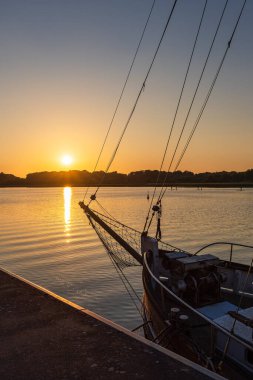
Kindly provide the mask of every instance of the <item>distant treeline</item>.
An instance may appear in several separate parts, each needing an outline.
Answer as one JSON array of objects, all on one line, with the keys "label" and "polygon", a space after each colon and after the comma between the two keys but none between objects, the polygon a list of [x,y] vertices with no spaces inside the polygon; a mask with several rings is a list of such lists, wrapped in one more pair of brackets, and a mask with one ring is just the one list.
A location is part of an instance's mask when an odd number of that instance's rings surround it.
[{"label": "distant treeline", "polygon": [[[156,184],[158,176],[158,171],[145,170],[133,172],[126,174],[115,172],[105,174],[102,170],[92,173],[85,170],[82,171],[74,170],[68,171],[38,172],[29,174],[24,178],[20,178],[10,174],[0,173],[0,187],[7,187],[14,186],[35,187],[68,186],[98,186],[103,179],[102,186],[152,186]],[[225,186],[245,186],[253,187],[253,168],[243,172],[227,172],[225,171],[212,173],[208,172],[195,174],[189,171],[177,171],[172,173],[160,172],[159,184],[163,184],[164,180],[168,186],[216,186],[220,187]]]}]

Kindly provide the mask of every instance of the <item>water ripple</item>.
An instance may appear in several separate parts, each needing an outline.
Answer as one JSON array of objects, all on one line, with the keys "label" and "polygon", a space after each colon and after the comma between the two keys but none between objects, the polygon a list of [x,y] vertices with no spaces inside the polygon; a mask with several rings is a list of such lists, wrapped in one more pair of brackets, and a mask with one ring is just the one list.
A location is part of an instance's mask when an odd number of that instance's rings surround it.
[{"label": "water ripple", "polygon": [[[0,189],[0,201],[2,222],[0,228],[0,265],[26,278],[47,288],[68,299],[107,317],[129,328],[133,328],[140,323],[140,319],[109,259],[102,244],[78,206],[78,202],[82,197],[83,191],[80,187],[67,190],[60,188],[41,189]],[[253,191],[249,189],[243,192],[237,192],[233,189],[207,189],[200,192],[195,189],[181,189],[177,191],[169,192],[163,202],[163,217],[162,221],[163,239],[174,245],[193,252],[203,245],[211,241],[230,240],[252,244],[252,235],[253,211],[251,206],[253,198]],[[146,188],[103,188],[100,195],[104,205],[119,220],[137,229],[142,229],[147,209]],[[140,267],[127,269],[127,275],[141,296],[142,290]],[[240,262],[250,259],[240,250]]]}]

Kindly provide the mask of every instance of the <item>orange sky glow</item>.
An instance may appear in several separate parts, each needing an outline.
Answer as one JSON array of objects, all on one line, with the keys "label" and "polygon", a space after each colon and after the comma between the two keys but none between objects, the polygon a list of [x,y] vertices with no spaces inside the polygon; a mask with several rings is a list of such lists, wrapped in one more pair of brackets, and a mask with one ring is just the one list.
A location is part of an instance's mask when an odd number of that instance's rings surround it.
[{"label": "orange sky glow", "polygon": [[[32,2],[23,9],[18,1],[14,1],[11,7],[7,2],[2,11],[0,31],[3,61],[0,70],[1,91],[0,118],[1,137],[0,146],[0,172],[23,176],[31,172],[75,169],[92,171],[114,110],[134,52],[150,6],[147,2],[108,3],[109,11],[105,13],[103,2],[88,2],[85,6],[79,2],[69,4]],[[252,143],[253,139],[253,109],[252,105],[253,85],[253,51],[247,47],[253,46],[253,2],[249,2],[219,78],[192,142],[178,169],[196,172],[231,170],[243,171],[253,167]],[[123,173],[148,169],[159,169],[165,145],[173,118],[199,15],[199,1],[191,0],[180,5],[158,57],[134,115],[110,171],[116,170]],[[154,51],[168,12],[168,1],[160,0],[156,8],[114,123],[97,170],[105,169],[128,117]],[[221,1],[215,0],[207,11],[206,24],[196,57],[193,63],[169,148],[164,170],[167,170],[178,137],[202,66],[207,52],[207,48],[221,9]],[[179,150],[183,148],[214,74],[227,42],[229,34],[239,8],[238,2],[232,0],[221,35],[212,59],[207,67],[206,75],[186,127]],[[68,155],[73,159],[64,162],[63,155]],[[189,20],[185,22],[185,14],[190,14]]]}]

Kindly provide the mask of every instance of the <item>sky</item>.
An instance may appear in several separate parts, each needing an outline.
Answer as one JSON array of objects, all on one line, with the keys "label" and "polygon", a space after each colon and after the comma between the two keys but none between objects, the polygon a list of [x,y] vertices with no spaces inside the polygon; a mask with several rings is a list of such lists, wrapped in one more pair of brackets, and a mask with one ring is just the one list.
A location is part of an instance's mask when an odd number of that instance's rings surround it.
[{"label": "sky", "polygon": [[[1,49],[0,82],[0,172],[23,176],[31,172],[75,169],[80,170],[93,170],[151,7],[153,0],[0,0],[0,45]],[[253,139],[253,48],[253,0],[248,0],[236,33],[209,101],[188,149],[178,169],[196,172],[231,170],[243,171],[253,167],[252,143]],[[178,0],[175,10],[143,92],[110,170],[126,173],[139,170],[159,169],[180,93],[205,0]],[[97,170],[105,170],[127,120],[147,72],[173,3],[171,0],[156,0],[152,14],[118,111]],[[168,168],[222,10],[226,0],[209,0],[187,80],[164,166],[164,171]],[[188,120],[171,169],[173,170],[195,121],[231,35],[243,0],[229,0],[222,24]],[[73,159],[66,159],[66,155]]]}]

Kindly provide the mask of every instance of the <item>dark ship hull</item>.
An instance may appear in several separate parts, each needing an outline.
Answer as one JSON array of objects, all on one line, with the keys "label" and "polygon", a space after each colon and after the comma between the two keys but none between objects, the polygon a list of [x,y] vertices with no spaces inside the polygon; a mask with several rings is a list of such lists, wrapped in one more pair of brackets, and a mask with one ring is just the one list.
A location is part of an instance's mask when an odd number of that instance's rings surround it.
[{"label": "dark ship hull", "polygon": [[221,373],[231,379],[252,377],[253,371],[253,347],[252,343],[253,321],[253,272],[252,267],[227,261],[222,261],[211,255],[194,256],[183,252],[179,253],[158,250],[156,258],[154,254],[154,246],[151,242],[151,249],[145,249],[143,269],[144,304],[145,336],[157,343],[187,358],[212,370]]},{"label": "dark ship hull", "polygon": [[[143,267],[142,274],[144,294],[143,301],[143,307],[144,331],[147,338],[213,371],[220,373],[232,380],[244,379],[253,375],[253,259],[250,266],[233,262],[233,246],[239,246],[252,251],[253,247],[232,243],[212,243],[194,254],[189,253],[141,233],[91,209],[82,202],[79,203],[105,247],[112,260],[119,271],[131,265],[139,265]],[[211,254],[203,254],[205,248],[211,248],[215,251],[216,246],[221,244],[229,247],[230,251],[229,260],[222,260]]]}]

